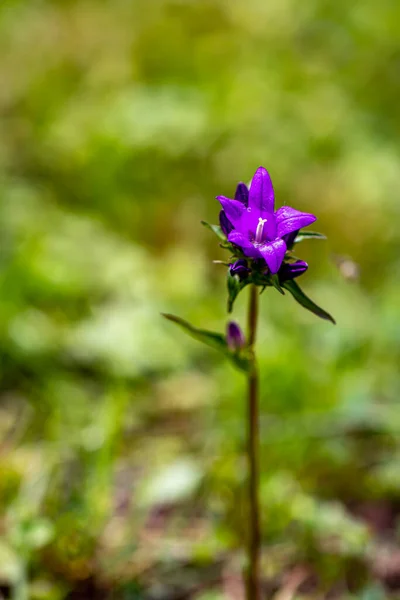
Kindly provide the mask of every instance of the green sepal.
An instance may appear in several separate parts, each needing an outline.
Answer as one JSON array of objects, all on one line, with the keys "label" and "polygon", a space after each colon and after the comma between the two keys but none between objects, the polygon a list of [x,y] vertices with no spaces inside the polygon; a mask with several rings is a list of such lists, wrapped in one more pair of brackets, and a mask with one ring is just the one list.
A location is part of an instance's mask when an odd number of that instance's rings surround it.
[{"label": "green sepal", "polygon": [[308,239],[316,239],[325,240],[327,239],[325,235],[317,232],[311,231],[306,231],[301,231],[296,237],[294,241],[294,245],[295,244]]},{"label": "green sepal", "polygon": [[204,221],[201,221],[201,224],[207,228],[215,234],[221,241],[225,242],[228,240],[227,239],[220,226],[212,224],[210,224]]},{"label": "green sepal", "polygon": [[186,333],[193,338],[211,347],[220,352],[238,369],[247,373],[253,368],[253,361],[250,351],[246,348],[236,351],[232,351],[227,344],[226,337],[219,333],[201,329],[195,327],[188,322],[181,318],[171,314],[161,313],[163,317],[179,326]]},{"label": "green sepal", "polygon": [[284,261],[288,262],[292,261],[294,262],[302,259],[299,257],[294,254],[292,249],[289,249],[285,254]]},{"label": "green sepal", "polygon": [[227,275],[227,282],[228,298],[227,307],[228,313],[232,312],[234,302],[241,290],[248,284],[252,281],[250,277],[241,281],[237,275],[231,275],[230,270],[228,270]]},{"label": "green sepal", "polygon": [[306,295],[294,280],[289,280],[282,283],[282,287],[289,291],[297,302],[305,308],[313,313],[317,316],[321,318],[329,321],[336,325],[336,323],[332,316],[317,305],[309,298]]},{"label": "green sepal", "polygon": [[283,295],[285,295],[285,293],[281,286],[279,279],[279,276],[276,274],[272,275],[271,273],[269,276],[269,279],[273,287],[276,287],[274,288]]}]

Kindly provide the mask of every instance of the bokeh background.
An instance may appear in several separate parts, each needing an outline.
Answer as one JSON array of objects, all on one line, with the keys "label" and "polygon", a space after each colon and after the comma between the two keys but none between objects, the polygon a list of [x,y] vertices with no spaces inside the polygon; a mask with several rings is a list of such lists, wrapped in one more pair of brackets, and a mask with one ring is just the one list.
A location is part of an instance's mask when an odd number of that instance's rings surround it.
[{"label": "bokeh background", "polygon": [[[318,214],[317,228],[329,241],[304,241],[297,251],[311,266],[301,283],[305,291],[338,319],[334,328],[271,289],[262,296],[258,349],[261,369],[262,502],[265,594],[278,600],[329,598],[379,600],[400,595],[400,311],[399,261],[400,113],[400,3],[395,0],[97,0],[4,0],[0,6],[0,373],[0,597],[18,600],[105,599],[128,600],[241,600],[242,546],[248,529],[244,503],[245,381],[217,354],[197,344],[160,317],[160,311],[176,313],[201,327],[223,331],[226,325],[224,268],[211,262],[226,257],[211,233],[200,226],[201,219],[217,223],[217,194],[233,195],[237,180],[248,181],[260,163],[272,173],[278,203]],[[246,292],[235,305],[234,318],[244,324]]]}]

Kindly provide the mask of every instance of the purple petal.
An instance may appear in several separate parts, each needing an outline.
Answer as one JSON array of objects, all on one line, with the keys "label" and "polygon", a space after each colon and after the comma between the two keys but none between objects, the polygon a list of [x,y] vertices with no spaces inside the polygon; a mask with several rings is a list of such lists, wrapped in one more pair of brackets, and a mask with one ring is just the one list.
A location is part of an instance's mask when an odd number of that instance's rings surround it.
[{"label": "purple petal", "polygon": [[304,273],[308,269],[308,265],[305,261],[299,260],[293,263],[284,263],[279,270],[279,278],[281,282],[294,279]]},{"label": "purple petal", "polygon": [[299,233],[299,230],[295,230],[289,234],[283,236],[282,238],[286,243],[288,249],[291,249],[293,246],[298,233]]},{"label": "purple petal", "polygon": [[311,214],[298,211],[290,207],[283,206],[275,213],[277,228],[277,236],[282,237],[293,232],[309,225],[315,221],[316,217]]},{"label": "purple petal", "polygon": [[254,246],[246,236],[241,233],[237,231],[232,231],[228,236],[228,241],[240,247],[245,255],[249,257],[256,258],[260,258],[260,254],[258,249]]},{"label": "purple petal", "polygon": [[217,198],[221,204],[229,221],[232,223],[235,228],[240,224],[243,215],[247,210],[243,203],[236,200],[232,200],[227,198],[223,196],[218,196]]},{"label": "purple petal", "polygon": [[227,236],[234,228],[232,224],[228,219],[224,211],[225,210],[221,210],[219,214],[219,218],[220,226],[224,234]]},{"label": "purple petal", "polygon": [[282,239],[278,239],[263,245],[258,248],[261,255],[264,259],[272,274],[276,274],[281,266],[287,249],[286,244]]},{"label": "purple petal", "polygon": [[248,206],[255,212],[258,217],[268,213],[273,213],[274,209],[274,192],[272,182],[268,172],[264,167],[259,167],[254,175],[250,185]]},{"label": "purple petal", "polygon": [[242,202],[247,208],[248,202],[249,191],[247,187],[244,183],[240,182],[237,186],[235,194],[235,200]]}]

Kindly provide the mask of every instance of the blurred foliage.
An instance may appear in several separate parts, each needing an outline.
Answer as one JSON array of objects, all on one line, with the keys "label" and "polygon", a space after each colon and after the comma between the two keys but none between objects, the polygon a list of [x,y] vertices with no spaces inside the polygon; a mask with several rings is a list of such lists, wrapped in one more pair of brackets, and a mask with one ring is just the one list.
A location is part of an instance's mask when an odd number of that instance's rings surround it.
[{"label": "blurred foliage", "polygon": [[[399,184],[400,4],[394,0],[311,0],[301,3],[290,0],[8,0],[0,4],[0,344],[1,348],[0,441],[0,595],[18,600],[196,598],[200,600],[240,599],[241,549],[247,528],[244,489],[245,406],[243,377],[211,349],[200,347],[159,317],[159,312],[173,312],[206,329],[225,330],[225,270],[211,262],[224,254],[199,221],[217,222],[216,194],[232,194],[238,180],[247,180],[261,163],[272,173],[278,202],[314,212],[329,242],[302,243],[300,256],[311,263],[302,285],[338,319],[336,328],[319,321],[271,289],[263,295],[258,347],[262,377],[262,505],[266,594],[277,598],[332,597],[367,600],[395,597],[400,582],[400,412],[397,404],[400,387]],[[235,306],[234,318],[244,324],[245,292]]]}]

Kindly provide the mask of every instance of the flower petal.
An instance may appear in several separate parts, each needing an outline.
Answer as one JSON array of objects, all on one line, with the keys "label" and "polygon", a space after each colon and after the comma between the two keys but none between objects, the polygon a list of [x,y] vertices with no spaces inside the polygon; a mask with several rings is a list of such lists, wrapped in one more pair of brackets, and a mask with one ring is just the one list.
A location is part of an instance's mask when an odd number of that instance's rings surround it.
[{"label": "flower petal", "polygon": [[219,218],[220,226],[223,232],[226,236],[232,231],[234,227],[233,226],[228,219],[225,214],[224,210],[221,210],[219,214]]},{"label": "flower petal", "polygon": [[262,216],[267,213],[273,213],[274,209],[274,190],[270,176],[267,170],[263,167],[259,167],[254,175],[250,185],[248,206],[256,213],[257,217]]},{"label": "flower petal", "polygon": [[217,198],[221,204],[229,221],[232,223],[235,228],[240,224],[243,215],[247,210],[243,203],[239,201],[229,199],[223,196],[218,196]]},{"label": "flower petal", "polygon": [[258,248],[261,255],[264,259],[272,274],[277,273],[284,259],[287,247],[285,242],[281,239],[278,239],[263,245]]},{"label": "flower petal", "polygon": [[295,230],[289,234],[282,236],[282,239],[284,239],[288,249],[291,249],[293,246],[296,238],[299,232],[299,230]]},{"label": "flower petal", "polygon": [[237,200],[241,202],[247,207],[248,203],[249,191],[247,187],[244,183],[240,182],[237,186],[235,194],[235,200]]},{"label": "flower petal", "polygon": [[241,233],[237,231],[232,231],[228,236],[228,241],[240,247],[245,255],[252,258],[260,258],[260,254],[258,248],[255,247],[246,236]]},{"label": "flower petal", "polygon": [[286,235],[309,225],[315,221],[316,217],[309,213],[304,213],[287,206],[284,206],[277,210],[275,214],[277,226],[277,236],[282,237]]}]

